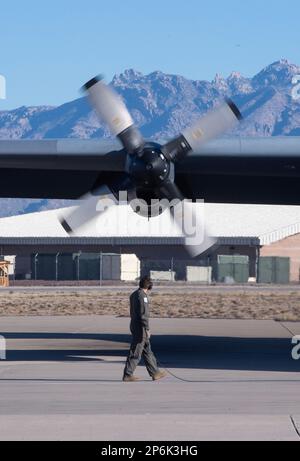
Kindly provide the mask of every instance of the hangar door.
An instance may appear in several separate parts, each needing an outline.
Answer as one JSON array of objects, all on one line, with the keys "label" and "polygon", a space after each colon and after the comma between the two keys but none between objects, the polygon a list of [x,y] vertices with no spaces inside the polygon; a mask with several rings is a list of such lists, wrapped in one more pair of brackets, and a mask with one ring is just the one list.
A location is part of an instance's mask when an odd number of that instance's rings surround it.
[{"label": "hangar door", "polygon": [[121,256],[117,254],[103,254],[81,253],[77,259],[77,272],[79,280],[103,280],[116,281],[121,279]]},{"label": "hangar door", "polygon": [[258,279],[259,283],[289,284],[290,280],[290,258],[286,257],[260,257],[259,264],[259,270]]},{"label": "hangar door", "polygon": [[247,283],[249,278],[249,257],[245,255],[219,255],[218,258],[218,268],[217,266],[218,282],[224,283],[227,278],[234,280],[235,283]]},{"label": "hangar door", "polygon": [[101,257],[103,258],[102,271],[102,276],[103,280],[120,280],[121,278],[121,256],[116,254],[117,255],[105,255],[105,254]]},{"label": "hangar door", "polygon": [[57,280],[61,281],[76,280],[81,280],[85,281],[94,280],[120,280],[121,276],[121,256],[117,254],[82,253],[66,254],[59,253],[55,254],[39,254],[31,255],[31,267],[32,279],[41,280]]}]

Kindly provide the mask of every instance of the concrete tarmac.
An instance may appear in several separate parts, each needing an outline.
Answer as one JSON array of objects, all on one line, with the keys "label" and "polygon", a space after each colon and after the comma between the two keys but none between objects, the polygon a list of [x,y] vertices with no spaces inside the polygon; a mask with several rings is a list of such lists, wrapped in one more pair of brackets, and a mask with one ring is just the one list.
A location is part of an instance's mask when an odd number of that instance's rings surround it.
[{"label": "concrete tarmac", "polygon": [[270,321],[240,320],[165,319],[151,319],[153,349],[161,362],[172,374],[162,381],[152,382],[143,366],[138,367],[137,374],[142,380],[137,383],[122,383],[121,378],[129,344],[128,319],[99,316],[64,317],[0,317],[0,332],[7,340],[7,359],[0,361],[0,440],[181,440],[300,440],[300,360],[293,360],[291,337],[300,333],[300,323],[282,323]]}]

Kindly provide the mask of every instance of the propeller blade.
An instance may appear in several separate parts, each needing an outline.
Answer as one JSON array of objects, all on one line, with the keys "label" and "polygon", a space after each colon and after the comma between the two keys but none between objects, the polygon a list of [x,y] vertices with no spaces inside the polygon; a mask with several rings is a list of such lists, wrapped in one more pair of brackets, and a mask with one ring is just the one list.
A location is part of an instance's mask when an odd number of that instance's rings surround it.
[{"label": "propeller blade", "polygon": [[111,191],[107,186],[100,186],[102,187],[83,196],[80,200],[83,202],[78,207],[66,210],[59,216],[59,221],[66,232],[71,236],[79,235],[86,226],[90,225],[94,220],[100,216],[100,213],[104,214],[108,207],[118,203]]},{"label": "propeller blade", "polygon": [[184,200],[174,207],[174,218],[175,224],[185,237],[185,241],[184,246],[186,251],[191,258],[197,257],[215,245],[217,241],[211,234],[205,220],[203,203],[195,203],[185,200]]},{"label": "propeller blade", "polygon": [[216,239],[211,236],[208,228],[205,222],[203,203],[194,203],[186,200],[176,184],[170,180],[167,180],[160,189],[160,194],[170,202],[174,201],[172,205],[173,212],[173,216],[175,224],[185,238],[184,246],[189,256],[193,258],[203,253],[216,244]]},{"label": "propeller blade", "polygon": [[242,116],[236,105],[228,98],[225,103],[212,110],[201,118],[192,126],[184,130],[182,134],[176,139],[172,140],[163,147],[162,150],[166,157],[174,162],[178,162],[184,159],[190,151],[197,151],[208,141],[221,135],[227,131],[233,128],[237,121],[242,120]]},{"label": "propeller blade", "polygon": [[135,126],[130,114],[121,98],[113,89],[113,88],[105,84],[102,78],[98,76],[86,83],[83,88],[87,91],[90,101],[99,116],[108,126],[112,134],[119,137],[127,153],[132,154],[141,150],[145,143],[139,131]]}]

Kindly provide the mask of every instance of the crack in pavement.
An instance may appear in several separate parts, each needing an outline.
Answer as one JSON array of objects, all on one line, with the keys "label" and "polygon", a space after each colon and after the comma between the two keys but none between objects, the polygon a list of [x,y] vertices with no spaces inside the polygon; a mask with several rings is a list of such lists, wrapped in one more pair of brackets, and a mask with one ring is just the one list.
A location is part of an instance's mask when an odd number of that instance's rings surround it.
[{"label": "crack in pavement", "polygon": [[279,322],[280,325],[287,331],[293,336],[291,337],[295,337],[297,335],[291,331],[285,324],[282,323],[284,322]]},{"label": "crack in pavement", "polygon": [[299,438],[300,440],[300,428],[299,430],[296,422],[292,415],[290,415],[290,419],[293,427],[295,431]]}]

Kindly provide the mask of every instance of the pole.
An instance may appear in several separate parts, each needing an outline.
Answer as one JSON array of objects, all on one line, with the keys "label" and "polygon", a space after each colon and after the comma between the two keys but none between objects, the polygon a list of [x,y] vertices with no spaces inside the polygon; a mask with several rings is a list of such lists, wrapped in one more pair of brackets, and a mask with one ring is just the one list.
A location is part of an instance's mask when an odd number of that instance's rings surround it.
[{"label": "pole", "polygon": [[79,251],[77,257],[77,279],[79,285],[80,277],[80,261],[81,251]]},{"label": "pole", "polygon": [[56,256],[56,263],[55,261],[56,267],[56,281],[58,281],[58,258],[60,254],[61,253],[57,253]]},{"label": "pole", "polygon": [[207,285],[210,285],[209,271],[210,263],[210,257],[208,254],[207,259]]},{"label": "pole", "polygon": [[171,281],[174,282],[174,274],[173,276],[174,270],[174,259],[172,256],[171,261]]},{"label": "pole", "polygon": [[103,254],[101,251],[100,256],[100,287],[102,286],[103,278]]},{"label": "pole", "polygon": [[258,246],[256,248],[256,260],[255,264],[256,268],[256,282],[257,284],[260,283],[260,248],[262,247]]},{"label": "pole", "polygon": [[37,267],[38,253],[36,253],[34,257],[34,261],[35,273],[35,282],[37,279]]}]

